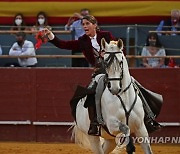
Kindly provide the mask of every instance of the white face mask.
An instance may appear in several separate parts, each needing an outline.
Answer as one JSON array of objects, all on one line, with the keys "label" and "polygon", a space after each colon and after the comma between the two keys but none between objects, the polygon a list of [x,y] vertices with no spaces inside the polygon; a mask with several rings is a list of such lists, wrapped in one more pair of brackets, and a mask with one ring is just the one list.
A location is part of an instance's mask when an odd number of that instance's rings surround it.
[{"label": "white face mask", "polygon": [[40,25],[44,24],[45,20],[46,19],[40,19],[42,18],[38,19],[38,21]]},{"label": "white face mask", "polygon": [[17,26],[18,24],[18,26],[22,24],[22,19],[16,19],[15,22]]}]

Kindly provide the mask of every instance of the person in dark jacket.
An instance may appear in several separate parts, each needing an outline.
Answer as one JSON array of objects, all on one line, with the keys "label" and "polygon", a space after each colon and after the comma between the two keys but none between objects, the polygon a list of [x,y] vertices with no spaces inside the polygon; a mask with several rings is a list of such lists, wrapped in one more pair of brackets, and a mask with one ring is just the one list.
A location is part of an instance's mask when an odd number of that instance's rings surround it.
[{"label": "person in dark jacket", "polygon": [[[88,87],[89,91],[92,91],[92,94],[95,93],[96,86],[97,84],[94,79],[94,77],[99,73],[103,73],[100,70],[99,66],[101,62],[101,58],[102,54],[101,49],[101,39],[104,38],[109,43],[110,41],[115,39],[110,32],[106,31],[100,31],[97,24],[97,21],[94,16],[89,15],[82,17],[82,25],[84,29],[85,33],[83,36],[79,37],[79,39],[77,40],[67,41],[61,40],[55,36],[52,32],[47,29],[44,29],[45,36],[46,35],[47,35],[51,43],[52,43],[56,46],[62,49],[67,49],[77,51],[81,51],[84,55],[87,61],[94,67],[96,71],[95,72],[92,76],[92,80]],[[90,135],[97,135],[99,134],[98,129],[98,124],[96,119],[95,102],[91,104],[87,105],[89,114],[90,122],[90,127],[88,133]]]},{"label": "person in dark jacket", "polygon": [[116,40],[109,31],[100,31],[97,24],[97,21],[94,16],[89,15],[82,17],[82,25],[85,31],[84,35],[78,38],[78,40],[74,40],[68,41],[62,40],[56,37],[51,31],[46,28],[42,31],[48,38],[50,41],[52,43],[59,48],[63,49],[76,50],[81,51],[84,55],[88,62],[93,66],[95,71],[92,76],[92,80],[87,89],[88,91],[87,99],[86,100],[90,99],[90,101],[86,101],[89,103],[85,103],[84,107],[88,107],[88,110],[90,122],[90,127],[87,134],[92,135],[99,136],[100,134],[99,123],[97,122],[96,107],[94,97],[97,85],[97,84],[94,78],[97,74],[104,73],[105,73],[105,69],[103,66],[103,53],[104,53],[101,48],[101,39],[104,38],[108,44],[111,40]]}]

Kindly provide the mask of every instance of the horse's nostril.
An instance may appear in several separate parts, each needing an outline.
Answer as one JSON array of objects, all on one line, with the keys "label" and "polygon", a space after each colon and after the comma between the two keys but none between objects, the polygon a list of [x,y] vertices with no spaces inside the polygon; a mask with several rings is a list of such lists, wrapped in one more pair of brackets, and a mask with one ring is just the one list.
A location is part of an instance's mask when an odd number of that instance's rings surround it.
[{"label": "horse's nostril", "polygon": [[110,90],[111,86],[111,83],[109,81],[107,86]]}]

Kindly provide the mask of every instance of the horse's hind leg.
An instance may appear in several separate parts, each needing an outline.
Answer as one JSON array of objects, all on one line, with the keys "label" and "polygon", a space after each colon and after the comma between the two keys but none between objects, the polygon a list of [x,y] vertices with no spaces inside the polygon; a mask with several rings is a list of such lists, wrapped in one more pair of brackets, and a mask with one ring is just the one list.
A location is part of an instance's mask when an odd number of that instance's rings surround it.
[{"label": "horse's hind leg", "polygon": [[153,153],[150,146],[149,140],[149,136],[145,126],[144,123],[143,124],[135,133],[136,137],[140,137],[144,140],[140,143],[142,148],[143,149],[145,154],[152,154]]},{"label": "horse's hind leg", "polygon": [[105,139],[103,144],[103,148],[104,154],[107,154],[111,152],[115,149],[116,146],[115,141],[114,139],[108,139],[110,140],[106,139]]},{"label": "horse's hind leg", "polygon": [[92,151],[94,152],[92,153],[99,154],[104,154],[100,140],[100,137],[96,136],[94,136],[88,135],[88,138],[90,142]]}]

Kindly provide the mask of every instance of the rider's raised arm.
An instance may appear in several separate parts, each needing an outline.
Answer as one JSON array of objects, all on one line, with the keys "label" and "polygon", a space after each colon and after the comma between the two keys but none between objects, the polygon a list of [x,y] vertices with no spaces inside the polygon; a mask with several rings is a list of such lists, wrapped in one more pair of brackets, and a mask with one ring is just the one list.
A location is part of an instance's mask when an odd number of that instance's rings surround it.
[{"label": "rider's raised arm", "polygon": [[79,41],[77,40],[68,41],[62,40],[55,36],[54,39],[49,41],[50,42],[59,48],[63,49],[72,50],[76,50],[76,51],[80,50],[79,47]]},{"label": "rider's raised arm", "polygon": [[57,47],[62,49],[73,50],[78,50],[76,51],[80,50],[79,40],[78,42],[78,40],[74,40],[68,41],[62,40],[55,36],[52,32],[47,29],[44,29],[44,34],[47,35],[47,36],[52,44],[53,44]]}]

